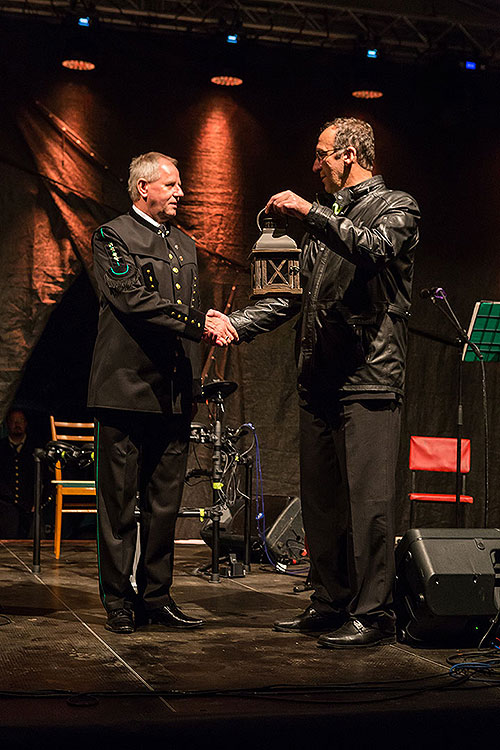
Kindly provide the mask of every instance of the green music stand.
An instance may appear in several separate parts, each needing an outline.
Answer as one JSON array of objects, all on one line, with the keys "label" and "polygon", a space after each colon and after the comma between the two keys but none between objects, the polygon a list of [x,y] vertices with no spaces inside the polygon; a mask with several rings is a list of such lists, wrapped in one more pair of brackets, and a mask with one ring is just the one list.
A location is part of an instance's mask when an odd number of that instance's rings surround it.
[{"label": "green music stand", "polygon": [[[467,333],[469,338],[479,349],[485,362],[496,362],[500,361],[500,302],[492,301],[478,301],[475,305]],[[462,359],[466,362],[479,361],[477,354],[468,343],[465,343],[462,355]]]},{"label": "green music stand", "polygon": [[462,362],[481,362],[483,385],[483,409],[485,452],[485,489],[484,512],[484,526],[488,526],[489,474],[489,437],[484,362],[500,362],[500,301],[476,301],[467,333],[468,341],[465,341],[462,353]]}]

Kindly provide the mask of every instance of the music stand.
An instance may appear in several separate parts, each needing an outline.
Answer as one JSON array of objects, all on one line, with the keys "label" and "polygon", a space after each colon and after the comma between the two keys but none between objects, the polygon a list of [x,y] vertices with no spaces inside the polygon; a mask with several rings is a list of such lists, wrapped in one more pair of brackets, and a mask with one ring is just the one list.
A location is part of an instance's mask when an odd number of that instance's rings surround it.
[{"label": "music stand", "polygon": [[[485,362],[496,362],[500,361],[500,302],[494,301],[480,301],[475,304],[468,330],[468,337],[479,349]],[[466,342],[463,348],[462,359],[466,362],[479,361],[479,358],[473,348]]]},{"label": "music stand", "polygon": [[[422,290],[421,295],[430,298],[432,302],[445,316],[453,324],[458,336],[458,346],[463,348],[458,361],[458,382],[457,393],[458,397],[456,434],[457,446],[456,479],[455,493],[456,499],[456,525],[459,526],[460,519],[461,471],[461,446],[463,422],[462,383],[462,370],[467,347],[471,349],[477,359],[481,362],[483,378],[483,397],[485,440],[485,498],[484,509],[485,526],[487,526],[488,512],[488,433],[486,399],[486,390],[484,372],[484,357],[478,346],[470,337],[478,312],[481,303],[477,303],[469,327],[469,332],[465,331],[450,304],[444,289],[440,287],[436,287],[429,290]],[[441,307],[438,302],[443,303]],[[484,303],[488,304],[498,304],[496,303]]]},{"label": "music stand", "polygon": [[484,524],[487,528],[488,520],[489,474],[489,447],[487,406],[484,362],[500,362],[500,302],[483,300],[475,303],[463,349],[461,358],[463,362],[481,362],[483,387],[483,400],[485,447],[485,497]]}]

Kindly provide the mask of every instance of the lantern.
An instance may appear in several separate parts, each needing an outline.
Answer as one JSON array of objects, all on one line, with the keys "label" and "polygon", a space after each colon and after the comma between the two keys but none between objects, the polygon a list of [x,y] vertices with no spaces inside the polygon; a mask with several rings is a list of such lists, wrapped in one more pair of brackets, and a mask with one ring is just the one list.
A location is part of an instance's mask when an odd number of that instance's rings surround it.
[{"label": "lantern", "polygon": [[264,216],[261,227],[260,218],[263,213],[264,209],[257,215],[257,224],[261,234],[251,251],[251,269],[252,299],[270,296],[277,296],[294,297],[303,293],[300,284],[300,250],[293,239],[286,234],[284,227],[280,225],[280,220],[269,216]]}]

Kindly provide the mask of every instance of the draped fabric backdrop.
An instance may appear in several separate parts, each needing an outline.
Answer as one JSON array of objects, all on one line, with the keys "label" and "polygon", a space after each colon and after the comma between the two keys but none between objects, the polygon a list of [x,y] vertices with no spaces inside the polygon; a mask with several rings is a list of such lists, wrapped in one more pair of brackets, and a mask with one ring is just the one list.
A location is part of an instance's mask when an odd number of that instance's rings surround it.
[{"label": "draped fabric backdrop", "polygon": [[[388,186],[410,191],[423,209],[422,238],[417,257],[414,306],[411,327],[406,400],[398,478],[398,530],[408,527],[408,440],[410,434],[454,435],[456,420],[456,378],[458,355],[452,328],[431,303],[420,299],[417,291],[423,286],[443,285],[461,321],[467,325],[475,300],[500,298],[498,251],[500,139],[497,123],[500,88],[495,74],[441,78],[431,71],[391,68],[382,101],[360,102],[350,98],[351,64],[322,51],[259,47],[248,49],[245,85],[232,91],[219,90],[208,82],[212,61],[209,41],[194,38],[109,32],[101,41],[101,64],[89,75],[62,70],[57,64],[57,29],[40,23],[12,24],[0,32],[0,58],[2,62],[0,133],[0,291],[3,309],[0,321],[0,409],[2,417],[13,402],[23,405],[44,425],[50,412],[60,417],[85,417],[86,384],[97,318],[97,304],[91,273],[90,236],[95,226],[129,208],[125,182],[131,157],[151,149],[177,156],[186,195],[178,219],[182,227],[196,238],[199,251],[204,306],[223,309],[235,285],[234,308],[247,304],[249,292],[248,254],[257,237],[255,217],[272,193],[287,187],[311,198],[319,186],[310,168],[319,124],[338,115],[361,116],[373,123],[377,142],[377,172],[384,174]],[[237,381],[239,389],[226,401],[226,423],[234,426],[249,420],[256,426],[261,448],[265,495],[298,495],[298,413],[293,355],[293,323],[228,352],[224,377]],[[476,501],[467,516],[467,525],[483,527],[484,450],[479,365],[469,364],[464,367],[464,434],[473,439],[473,468],[468,486]],[[490,434],[490,526],[500,526],[499,366],[489,363],[487,370]],[[424,508],[425,524],[454,525],[452,508]],[[210,501],[206,484],[187,489],[186,504]],[[291,221],[289,231],[300,240],[301,224]],[[218,351],[216,364],[220,373],[225,355]],[[199,460],[206,461],[209,451],[200,445]],[[206,407],[201,407],[197,420],[207,421]]]}]

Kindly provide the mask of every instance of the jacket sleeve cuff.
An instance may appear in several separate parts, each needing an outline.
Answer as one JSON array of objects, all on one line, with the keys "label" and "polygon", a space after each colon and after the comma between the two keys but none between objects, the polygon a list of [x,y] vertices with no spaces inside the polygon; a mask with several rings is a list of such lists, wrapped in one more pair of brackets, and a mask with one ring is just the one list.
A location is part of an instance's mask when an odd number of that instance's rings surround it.
[{"label": "jacket sleeve cuff", "polygon": [[184,337],[198,342],[202,338],[205,326],[205,314],[195,308],[189,307],[185,312],[177,307],[170,310],[170,315],[175,321],[184,326],[184,328],[181,334]]},{"label": "jacket sleeve cuff", "polygon": [[311,230],[318,229],[322,230],[325,229],[328,223],[335,215],[331,209],[316,202],[314,202],[309,212],[305,217],[304,222]]}]

